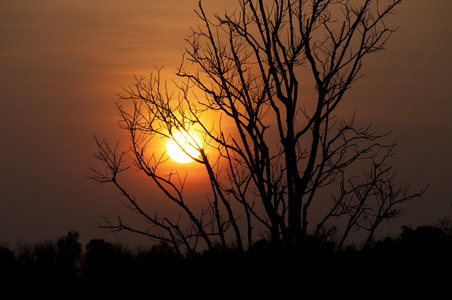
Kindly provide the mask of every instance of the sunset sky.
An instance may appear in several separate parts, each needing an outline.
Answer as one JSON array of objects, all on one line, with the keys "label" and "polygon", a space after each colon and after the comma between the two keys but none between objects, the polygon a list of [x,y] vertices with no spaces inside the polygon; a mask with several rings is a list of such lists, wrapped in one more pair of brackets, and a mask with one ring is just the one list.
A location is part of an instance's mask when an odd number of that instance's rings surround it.
[{"label": "sunset sky", "polygon": [[[134,82],[133,75],[147,75],[157,67],[164,66],[162,77],[172,80],[187,45],[184,39],[199,22],[193,10],[197,5],[197,0],[132,0],[128,1],[112,0],[1,0],[0,5],[0,138],[0,244],[15,245],[18,241],[35,242],[52,239],[72,229],[79,230],[83,242],[95,237],[123,241],[133,244],[146,244],[148,240],[124,234],[113,235],[97,228],[96,221],[101,216],[113,218],[123,215],[129,216],[121,202],[121,197],[112,186],[99,184],[89,179],[90,168],[97,165],[91,154],[96,150],[93,134],[114,143],[119,139],[126,145],[127,139],[116,125],[118,118],[115,107],[118,91]],[[410,182],[414,190],[430,183],[430,188],[422,199],[416,199],[408,205],[406,215],[381,228],[380,234],[397,233],[401,225],[436,225],[439,219],[452,215],[452,58],[452,0],[405,0],[390,23],[400,27],[389,41],[385,50],[364,60],[363,77],[349,92],[341,109],[347,112],[356,111],[358,121],[372,124],[377,131],[393,130],[390,138],[398,142],[397,153],[392,162],[400,182]],[[233,0],[203,0],[208,12],[221,12],[232,7]],[[165,211],[172,210],[160,199],[155,199],[155,205]]]}]

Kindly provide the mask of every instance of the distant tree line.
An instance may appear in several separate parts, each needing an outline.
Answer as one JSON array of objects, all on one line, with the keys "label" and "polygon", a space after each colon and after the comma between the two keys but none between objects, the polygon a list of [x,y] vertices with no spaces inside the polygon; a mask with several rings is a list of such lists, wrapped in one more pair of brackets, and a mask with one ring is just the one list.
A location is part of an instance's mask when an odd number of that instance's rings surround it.
[{"label": "distant tree line", "polygon": [[[182,257],[168,244],[163,242],[148,248],[131,249],[120,243],[111,243],[101,239],[93,239],[83,248],[79,240],[79,232],[72,231],[53,242],[44,242],[33,244],[20,243],[13,249],[0,246],[0,285],[3,291],[9,291],[16,297],[42,297],[48,299],[128,299],[132,296],[151,295],[155,298],[166,295],[171,300],[176,294],[193,295],[206,295],[213,291],[222,295],[232,296],[239,292],[265,296],[269,291],[283,295],[289,287],[303,293],[307,291],[324,293],[329,291],[333,295],[345,292],[344,288],[363,289],[376,288],[372,293],[382,293],[391,285],[408,289],[402,293],[415,290],[417,282],[426,288],[426,281],[434,284],[436,290],[449,285],[451,279],[452,255],[452,223],[446,220],[435,226],[423,226],[415,228],[404,226],[397,237],[386,237],[374,242],[369,249],[352,245],[339,252],[334,237],[326,235],[316,239],[310,239],[310,247],[303,248],[303,253],[284,252],[281,248],[273,248],[270,242],[263,240],[257,241],[248,252],[224,250],[219,246],[214,250]],[[290,270],[304,270],[294,277]],[[300,258],[309,257],[309,263]]]}]

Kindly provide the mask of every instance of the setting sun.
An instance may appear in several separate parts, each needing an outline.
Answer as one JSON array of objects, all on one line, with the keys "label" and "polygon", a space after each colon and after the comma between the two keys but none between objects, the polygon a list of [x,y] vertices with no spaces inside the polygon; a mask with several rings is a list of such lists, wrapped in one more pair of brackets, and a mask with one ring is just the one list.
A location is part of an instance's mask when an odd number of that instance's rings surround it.
[{"label": "setting sun", "polygon": [[167,146],[167,151],[170,157],[175,161],[181,163],[188,163],[193,161],[193,158],[199,157],[200,153],[199,149],[202,145],[200,140],[197,135],[192,132],[181,132],[179,131],[173,134],[173,138],[168,139]]}]

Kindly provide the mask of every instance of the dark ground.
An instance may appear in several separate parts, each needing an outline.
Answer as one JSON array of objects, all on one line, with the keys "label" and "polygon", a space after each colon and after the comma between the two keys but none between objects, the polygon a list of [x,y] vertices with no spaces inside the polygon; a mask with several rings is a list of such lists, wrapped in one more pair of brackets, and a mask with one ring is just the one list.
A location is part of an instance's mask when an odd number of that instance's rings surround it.
[{"label": "dark ground", "polygon": [[3,295],[12,295],[21,299],[28,297],[44,299],[99,299],[164,298],[175,299],[179,297],[253,299],[285,298],[296,299],[316,297],[322,299],[333,297],[362,298],[394,298],[425,295],[430,299],[449,299],[452,282],[452,231],[446,227],[403,227],[397,238],[388,237],[374,243],[370,249],[363,250],[352,246],[337,254],[334,242],[312,241],[302,250],[290,251],[272,249],[267,242],[261,241],[249,252],[243,253],[234,250],[209,252],[182,258],[178,257],[171,248],[164,244],[157,245],[149,249],[139,249],[131,250],[121,245],[108,243],[103,240],[91,240],[84,248],[78,241],[78,233],[73,231],[53,242],[47,242],[34,245],[20,244],[16,249],[0,248],[0,285]]}]

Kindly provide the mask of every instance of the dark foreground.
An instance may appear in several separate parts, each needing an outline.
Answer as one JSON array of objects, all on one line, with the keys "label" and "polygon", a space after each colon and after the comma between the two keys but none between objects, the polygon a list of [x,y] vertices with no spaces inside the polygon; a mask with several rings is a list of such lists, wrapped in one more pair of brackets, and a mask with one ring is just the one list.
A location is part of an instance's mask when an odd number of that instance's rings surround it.
[{"label": "dark foreground", "polygon": [[177,257],[169,246],[162,244],[146,250],[141,249],[132,251],[122,246],[108,243],[103,240],[92,240],[83,248],[78,241],[78,232],[70,232],[55,243],[50,242],[33,245],[19,245],[16,249],[0,248],[0,286],[3,294],[10,298],[71,299],[149,299],[192,297],[204,299],[260,299],[292,299],[342,297],[357,299],[382,297],[391,299],[425,295],[432,299],[449,298],[452,281],[452,231],[446,228],[434,227],[419,227],[415,229],[405,227],[397,238],[386,238],[377,242],[369,249],[364,250],[351,247],[337,254],[333,242],[311,241],[303,250],[289,251],[272,249],[267,243],[260,241],[249,253],[240,253],[234,250],[211,252],[183,258]]}]

